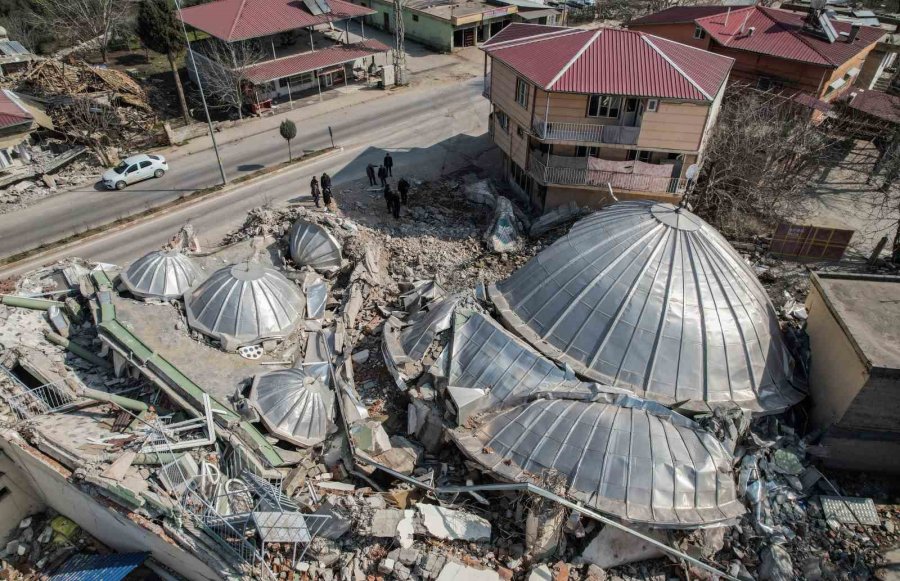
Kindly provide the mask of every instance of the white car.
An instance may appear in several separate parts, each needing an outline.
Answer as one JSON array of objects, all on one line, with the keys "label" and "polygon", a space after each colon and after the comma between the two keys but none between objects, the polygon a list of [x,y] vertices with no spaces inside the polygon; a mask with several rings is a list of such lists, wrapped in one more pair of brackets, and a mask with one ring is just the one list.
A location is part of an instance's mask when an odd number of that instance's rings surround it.
[{"label": "white car", "polygon": [[168,170],[168,165],[164,157],[159,155],[141,154],[126,158],[114,168],[104,172],[101,178],[104,186],[108,189],[122,190],[128,185],[151,178],[161,178]]}]

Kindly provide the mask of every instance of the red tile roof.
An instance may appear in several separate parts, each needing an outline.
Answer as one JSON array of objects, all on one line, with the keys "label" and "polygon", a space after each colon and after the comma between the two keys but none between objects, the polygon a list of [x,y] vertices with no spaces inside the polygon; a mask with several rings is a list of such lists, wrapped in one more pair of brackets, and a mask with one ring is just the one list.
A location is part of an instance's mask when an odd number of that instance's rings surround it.
[{"label": "red tile roof", "polygon": [[833,107],[831,103],[819,99],[808,93],[798,92],[791,96],[791,100],[801,105],[811,109],[817,110],[824,113],[831,111]]},{"label": "red tile roof", "polygon": [[185,23],[222,40],[230,42],[250,39],[317,25],[377,13],[374,10],[353,4],[344,0],[326,0],[333,10],[328,13],[317,15],[310,14],[301,0],[214,0],[214,1],[182,9],[182,18]]},{"label": "red tile roof", "polygon": [[654,24],[664,24],[687,23],[694,22],[696,19],[729,11],[729,6],[679,6],[673,7],[633,20],[629,23],[629,27]]},{"label": "red tile roof", "polygon": [[2,129],[32,122],[34,118],[31,113],[18,104],[7,89],[0,91],[0,129]]},{"label": "red tile roof", "polygon": [[[758,6],[749,6],[728,11],[723,9],[711,15],[695,16],[693,21],[705,30],[720,46],[830,67],[839,66],[885,35],[886,31],[875,27],[861,26],[855,42],[849,43],[840,38],[831,44],[824,38],[802,31],[805,14]],[[697,14],[697,7],[679,7],[668,9],[633,22],[632,27],[647,24],[682,23],[689,16]],[[850,32],[852,23],[832,20],[832,24],[837,32]],[[753,35],[746,34],[750,27],[755,29]]]},{"label": "red tile roof", "polygon": [[611,94],[711,101],[727,78],[734,59],[683,45],[645,33],[618,29],[579,30],[545,26],[529,28],[537,33],[526,37],[521,27],[530,26],[513,23],[491,40],[496,41],[500,34],[507,33],[506,39],[486,44],[482,47],[490,56],[503,62],[543,89],[564,92]]},{"label": "red tile roof", "polygon": [[847,101],[848,107],[895,124],[900,124],[900,97],[874,90],[854,90]]},{"label": "red tile roof", "polygon": [[337,45],[327,48],[267,61],[248,67],[244,70],[245,77],[252,82],[257,83],[264,82],[312,71],[356,60],[364,57],[391,50],[388,46],[376,40],[369,40],[349,45]]}]

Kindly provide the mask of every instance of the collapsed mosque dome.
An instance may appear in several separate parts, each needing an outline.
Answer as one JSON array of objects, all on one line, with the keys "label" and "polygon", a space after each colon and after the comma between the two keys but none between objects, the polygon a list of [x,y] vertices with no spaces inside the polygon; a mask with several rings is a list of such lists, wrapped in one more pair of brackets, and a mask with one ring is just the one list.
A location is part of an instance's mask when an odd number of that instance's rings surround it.
[{"label": "collapsed mosque dome", "polygon": [[548,357],[569,365],[582,377],[616,387],[626,388],[641,396],[696,412],[733,404],[756,413],[778,413],[804,397],[792,387],[792,360],[783,342],[775,311],[756,275],[729,243],[711,226],[687,210],[663,203],[637,201],[615,203],[577,222],[568,233],[504,281],[490,287],[489,294],[504,323]]},{"label": "collapsed mosque dome", "polygon": [[198,331],[221,342],[224,349],[231,350],[269,338],[280,338],[290,334],[304,313],[305,299],[298,286],[273,269],[252,263],[243,263],[224,267],[216,271],[204,282],[185,294],[185,307],[189,325]]},{"label": "collapsed mosque dome", "polygon": [[341,245],[329,231],[321,225],[298,219],[292,226],[288,238],[289,249],[292,260],[299,266],[309,266],[317,271],[327,273],[339,270],[342,264]]},{"label": "collapsed mosque dome", "polygon": [[249,398],[251,403],[258,411],[261,419],[272,434],[281,439],[296,445],[307,447],[317,445],[324,441],[330,432],[334,430],[335,394],[318,378],[308,374],[304,369],[290,368],[275,371],[254,377]]},{"label": "collapsed mosque dome", "polygon": [[151,299],[168,300],[180,298],[184,293],[201,279],[201,272],[191,259],[179,251],[175,250],[161,251],[152,252],[136,260],[120,274],[120,279],[127,290],[136,297]]}]

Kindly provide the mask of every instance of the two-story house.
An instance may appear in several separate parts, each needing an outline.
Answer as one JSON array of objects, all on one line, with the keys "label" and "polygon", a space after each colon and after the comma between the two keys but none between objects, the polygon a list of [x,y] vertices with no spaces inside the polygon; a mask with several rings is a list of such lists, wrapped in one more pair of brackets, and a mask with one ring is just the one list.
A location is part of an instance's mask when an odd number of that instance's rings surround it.
[{"label": "two-story house", "polygon": [[679,201],[702,156],[706,138],[716,119],[733,59],[639,32],[617,29],[587,30],[513,23],[485,43],[485,95],[492,102],[491,133],[494,143],[503,151],[505,176],[539,209],[546,210],[571,201],[596,207],[610,203],[615,198]]},{"label": "two-story house", "polygon": [[[350,34],[349,22],[376,13],[372,9],[343,0],[216,0],[182,9],[181,17],[185,24],[210,36],[192,44],[192,52],[205,83],[214,84],[235,79],[241,82],[244,102],[255,106],[260,101],[280,99],[289,101],[306,91],[323,91],[335,86],[345,85],[353,78],[354,70],[364,66],[366,57],[387,53],[391,48],[373,39],[366,40],[364,28],[360,23],[362,37]],[[192,79],[196,82],[193,68],[189,66],[188,71]]]},{"label": "two-story house", "polygon": [[[631,21],[629,28],[663,37],[736,59],[730,80],[747,83],[762,90],[775,90],[789,94],[805,93],[805,103],[813,100],[829,103],[849,89],[859,75],[867,58],[887,31],[877,28],[831,19],[825,10],[811,8],[807,14],[755,5],[735,8],[724,6],[674,7]],[[889,53],[879,54],[878,59],[887,58]]]}]

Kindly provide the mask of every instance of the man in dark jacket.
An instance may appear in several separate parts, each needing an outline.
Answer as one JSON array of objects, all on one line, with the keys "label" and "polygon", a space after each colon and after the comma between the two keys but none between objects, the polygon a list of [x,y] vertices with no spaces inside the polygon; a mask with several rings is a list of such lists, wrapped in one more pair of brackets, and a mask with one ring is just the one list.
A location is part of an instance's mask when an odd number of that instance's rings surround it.
[{"label": "man in dark jacket", "polygon": [[369,180],[370,186],[375,186],[377,182],[376,183],[376,179],[375,166],[371,163],[369,163],[366,168],[366,173]]},{"label": "man in dark jacket", "polygon": [[383,189],[383,193],[384,197],[387,207],[388,212],[391,213],[393,212],[393,199],[394,195],[391,188],[390,184],[386,184]]},{"label": "man in dark jacket", "polygon": [[405,177],[400,179],[398,183],[398,187],[400,198],[400,203],[405,207],[408,203],[408,193],[410,188],[410,184]]},{"label": "man in dark jacket", "polygon": [[387,181],[388,171],[383,165],[378,168],[377,174],[380,180],[382,186],[387,186]]},{"label": "man in dark jacket", "polygon": [[316,177],[314,175],[311,180],[310,185],[311,195],[317,208],[320,207],[320,192],[319,183]]},{"label": "man in dark jacket", "polygon": [[324,171],[320,179],[320,182],[322,190],[331,190],[331,179],[329,175]]},{"label": "man in dark jacket", "polygon": [[384,164],[383,164],[387,171],[387,175],[392,177],[392,173],[393,161],[390,153],[388,152],[385,156],[384,160]]}]

